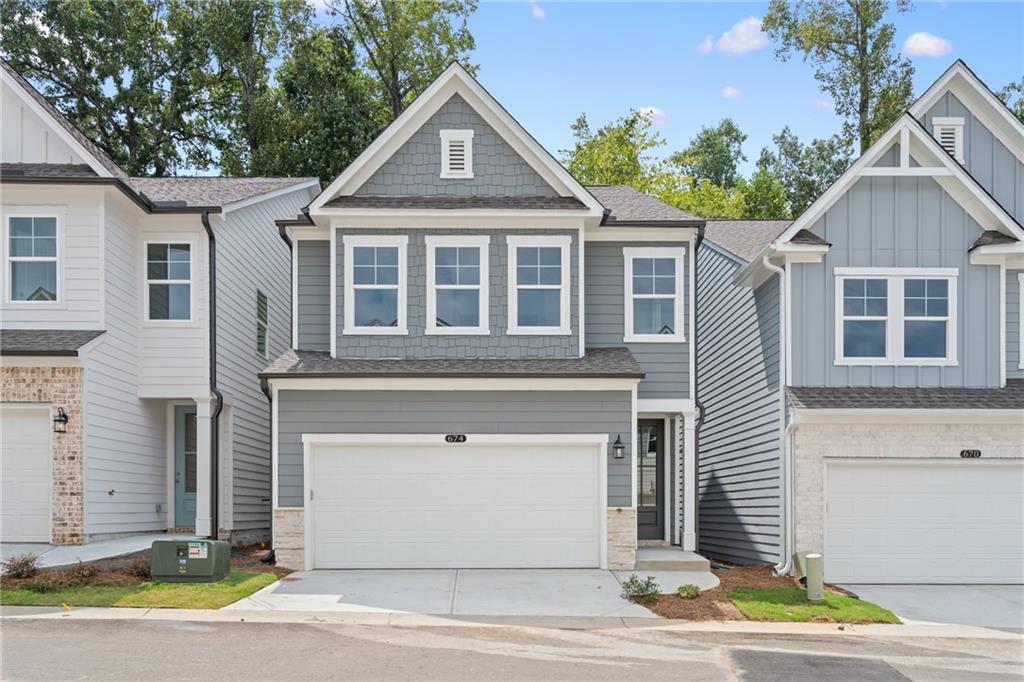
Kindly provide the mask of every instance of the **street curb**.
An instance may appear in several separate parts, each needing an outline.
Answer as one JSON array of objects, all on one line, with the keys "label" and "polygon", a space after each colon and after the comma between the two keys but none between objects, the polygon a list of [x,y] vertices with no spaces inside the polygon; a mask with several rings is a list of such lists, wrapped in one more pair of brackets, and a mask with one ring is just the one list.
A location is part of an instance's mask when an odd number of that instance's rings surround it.
[{"label": "street curb", "polygon": [[957,638],[1024,641],[1024,634],[989,628],[965,625],[911,622],[900,625],[875,624],[845,625],[830,623],[780,623],[745,621],[717,621],[693,622],[621,617],[460,616],[386,612],[332,612],[266,611],[90,607],[76,608],[0,606],[0,620],[105,620],[249,623],[415,627],[516,627],[585,630],[646,630],[682,633],[704,632],[779,635],[823,635],[886,638]]}]

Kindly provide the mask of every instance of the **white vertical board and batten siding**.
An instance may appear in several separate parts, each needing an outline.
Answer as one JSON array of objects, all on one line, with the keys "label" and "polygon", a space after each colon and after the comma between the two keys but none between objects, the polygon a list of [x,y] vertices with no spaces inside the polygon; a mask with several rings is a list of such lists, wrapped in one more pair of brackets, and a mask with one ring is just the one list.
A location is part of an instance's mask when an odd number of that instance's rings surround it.
[{"label": "white vertical board and batten siding", "polygon": [[1024,286],[1024,270],[1018,269],[1006,269],[1005,274],[1005,301],[1006,309],[1005,313],[1006,327],[1006,378],[1011,379],[1024,379],[1024,347],[1022,347],[1022,325],[1024,321],[1022,317],[1022,301],[1024,294],[1021,290]]},{"label": "white vertical board and batten siding", "polygon": [[5,163],[87,164],[85,160],[72,150],[56,131],[52,123],[43,121],[23,100],[20,93],[16,93],[4,82],[0,88],[0,101],[2,105],[0,112],[0,119],[4,123],[0,128],[0,158]]}]

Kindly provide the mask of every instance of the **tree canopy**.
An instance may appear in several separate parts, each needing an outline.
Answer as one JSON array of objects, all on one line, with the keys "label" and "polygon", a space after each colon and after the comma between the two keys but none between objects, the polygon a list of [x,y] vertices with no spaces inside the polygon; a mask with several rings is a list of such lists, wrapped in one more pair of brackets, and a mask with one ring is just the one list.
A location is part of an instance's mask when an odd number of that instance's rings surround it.
[{"label": "tree canopy", "polygon": [[774,149],[764,148],[758,160],[759,167],[767,169],[778,179],[784,191],[788,208],[793,216],[799,215],[838,178],[850,166],[852,149],[850,142],[837,135],[824,139],[815,139],[805,145],[791,131],[788,126],[773,137]]},{"label": "tree canopy", "polygon": [[740,162],[747,160],[741,149],[747,137],[730,118],[725,118],[715,127],[702,127],[686,148],[672,155],[671,159],[685,174],[698,181],[708,180],[721,187],[733,188],[740,179],[737,169]]}]

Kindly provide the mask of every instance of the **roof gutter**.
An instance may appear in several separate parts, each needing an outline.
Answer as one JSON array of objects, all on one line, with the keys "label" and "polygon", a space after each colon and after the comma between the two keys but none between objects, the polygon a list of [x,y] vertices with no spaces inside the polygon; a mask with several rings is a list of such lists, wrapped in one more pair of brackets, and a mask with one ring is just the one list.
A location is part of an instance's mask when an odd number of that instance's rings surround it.
[{"label": "roof gutter", "polygon": [[219,528],[218,492],[219,486],[219,419],[223,406],[223,395],[217,387],[217,355],[216,240],[209,218],[211,212],[205,211],[200,214],[202,223],[207,235],[209,247],[208,281],[209,300],[208,305],[209,323],[209,390],[215,396],[216,404],[211,413],[211,442],[210,446],[211,458],[211,537],[217,540]]}]

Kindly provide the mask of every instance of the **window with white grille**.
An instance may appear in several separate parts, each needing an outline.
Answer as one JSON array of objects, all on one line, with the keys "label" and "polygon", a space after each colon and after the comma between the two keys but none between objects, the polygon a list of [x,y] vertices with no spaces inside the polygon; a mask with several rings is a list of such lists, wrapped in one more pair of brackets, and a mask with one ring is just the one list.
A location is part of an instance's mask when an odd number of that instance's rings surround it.
[{"label": "window with white grille", "polygon": [[942,147],[960,163],[964,162],[963,138],[964,124],[964,117],[933,117],[932,121],[933,127],[933,134]]},{"label": "window with white grille", "polygon": [[472,152],[473,130],[440,130],[442,150],[440,178],[473,178]]}]

